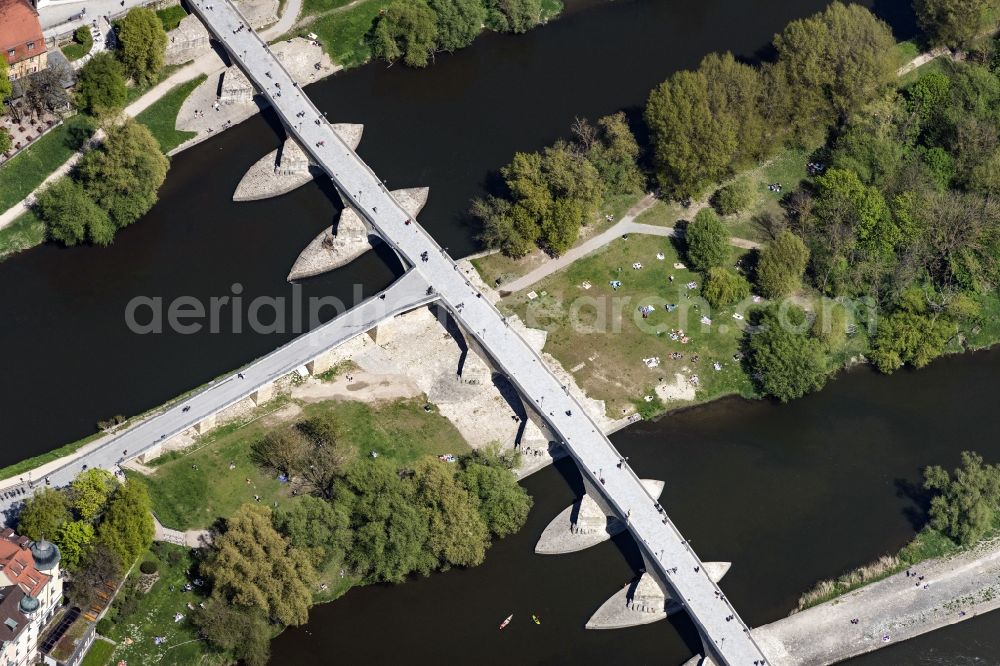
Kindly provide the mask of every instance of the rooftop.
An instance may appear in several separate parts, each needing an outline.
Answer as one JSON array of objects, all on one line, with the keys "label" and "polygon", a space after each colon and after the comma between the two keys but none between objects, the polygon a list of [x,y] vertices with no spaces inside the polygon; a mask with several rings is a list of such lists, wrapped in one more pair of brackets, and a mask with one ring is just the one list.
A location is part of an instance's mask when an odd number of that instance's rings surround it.
[{"label": "rooftop", "polygon": [[[0,53],[7,59],[8,63],[13,64],[47,51],[37,13],[27,0],[0,0]],[[33,45],[30,50],[29,43]]]}]

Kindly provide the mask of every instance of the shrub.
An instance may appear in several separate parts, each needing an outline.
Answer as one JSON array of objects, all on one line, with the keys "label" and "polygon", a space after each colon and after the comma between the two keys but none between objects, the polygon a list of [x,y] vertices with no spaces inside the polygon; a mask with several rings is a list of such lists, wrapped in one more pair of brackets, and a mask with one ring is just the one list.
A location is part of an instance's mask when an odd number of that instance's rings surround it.
[{"label": "shrub", "polygon": [[100,634],[106,636],[110,634],[114,626],[112,622],[108,617],[104,617],[97,622],[96,627],[96,631]]},{"label": "shrub", "polygon": [[720,215],[732,215],[740,212],[749,207],[752,201],[752,192],[748,183],[743,180],[738,180],[719,189],[713,197],[713,205]]},{"label": "shrub", "polygon": [[725,226],[713,211],[707,207],[697,213],[693,221],[688,224],[685,233],[688,260],[696,270],[705,271],[710,268],[727,264],[730,256],[729,241],[729,236]]},{"label": "shrub", "polygon": [[721,306],[736,303],[748,297],[750,293],[750,285],[743,276],[728,268],[715,267],[708,270],[703,291],[703,295],[712,306],[717,308]]},{"label": "shrub", "polygon": [[157,573],[158,569],[158,565],[157,562],[150,560],[144,560],[140,565],[140,571],[144,574],[148,575]]}]

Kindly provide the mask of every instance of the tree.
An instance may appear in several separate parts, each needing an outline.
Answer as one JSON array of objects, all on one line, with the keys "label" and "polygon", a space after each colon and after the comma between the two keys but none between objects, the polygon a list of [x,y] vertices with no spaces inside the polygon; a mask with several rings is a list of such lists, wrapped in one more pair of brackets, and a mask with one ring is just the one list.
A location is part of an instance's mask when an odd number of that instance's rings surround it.
[{"label": "tree", "polygon": [[302,551],[291,546],[273,527],[271,510],[266,507],[253,504],[245,504],[226,521],[226,531],[215,540],[212,551],[203,568],[213,582],[213,594],[233,604],[255,609],[285,625],[300,625],[307,621],[309,608],[312,602],[311,588],[315,575],[308,556]]},{"label": "tree", "polygon": [[826,380],[826,365],[821,343],[806,332],[805,313],[794,305],[785,310],[773,305],[762,312],[754,330],[749,332],[748,351],[748,361],[754,376],[763,392],[785,402],[797,398],[822,387]]},{"label": "tree", "polygon": [[284,474],[290,478],[300,471],[306,462],[311,446],[309,439],[301,430],[295,427],[285,427],[270,431],[258,440],[254,441],[250,447],[250,456],[252,461],[259,466]]},{"label": "tree", "polygon": [[415,486],[414,498],[423,513],[429,527],[427,545],[429,552],[444,566],[452,565],[469,567],[481,564],[485,558],[485,552],[489,544],[489,531],[478,511],[478,497],[470,493],[457,479],[452,467],[441,465],[439,460],[426,456],[414,466],[413,473],[408,482]]},{"label": "tree", "polygon": [[628,194],[641,191],[644,185],[644,177],[637,163],[640,152],[638,144],[628,125],[624,111],[598,119],[598,131],[591,127],[585,120],[577,120],[574,124],[573,130],[581,144],[588,161],[595,167],[607,191],[614,194]]},{"label": "tree", "polygon": [[930,466],[924,469],[924,489],[934,492],[930,507],[930,525],[964,546],[975,544],[992,528],[1000,500],[1000,469],[994,465],[984,465],[982,456],[965,450],[961,455],[961,467],[954,469],[954,478],[940,466]]},{"label": "tree", "polygon": [[104,51],[97,54],[86,63],[80,70],[77,87],[77,103],[87,113],[100,117],[115,115],[123,109],[127,98],[127,90],[124,69],[112,53]]},{"label": "tree", "polygon": [[117,36],[120,46],[120,57],[128,73],[138,85],[145,86],[155,82],[164,64],[167,37],[160,20],[152,10],[140,7],[135,7],[129,11],[120,22]]},{"label": "tree", "polygon": [[836,350],[841,348],[846,341],[848,324],[850,318],[846,306],[838,301],[824,298],[817,303],[816,315],[811,328],[812,335],[817,339],[823,342],[827,350]]},{"label": "tree", "polygon": [[890,373],[907,363],[919,369],[944,352],[945,346],[956,330],[955,324],[943,313],[931,311],[924,292],[918,288],[910,288],[905,292],[897,309],[879,321],[870,357],[881,372]]},{"label": "tree", "polygon": [[811,17],[790,22],[781,34],[775,36],[774,45],[778,54],[777,77],[787,88],[789,121],[800,137],[819,138],[828,126],[842,119],[889,88],[895,80],[895,41],[888,26],[861,5],[834,2],[824,11]]},{"label": "tree", "polygon": [[518,484],[512,472],[499,464],[485,464],[477,461],[468,463],[461,473],[460,478],[462,483],[472,495],[479,498],[478,510],[490,533],[501,539],[520,530],[524,525],[533,502],[523,487]]},{"label": "tree", "polygon": [[18,517],[17,532],[21,535],[33,540],[49,539],[54,540],[62,524],[71,520],[67,499],[63,493],[49,488],[42,488],[26,500],[23,508]]},{"label": "tree", "polygon": [[268,663],[270,655],[270,642],[272,631],[265,615],[258,609],[232,605],[216,597],[212,597],[192,613],[191,620],[199,629],[202,636],[218,650],[231,654],[235,660],[248,666],[264,666]]},{"label": "tree", "polygon": [[789,295],[801,286],[801,281],[809,259],[809,252],[804,243],[799,237],[790,231],[784,230],[774,239],[766,244],[761,251],[756,270],[756,284],[763,296],[770,298],[778,298]]},{"label": "tree", "polygon": [[688,260],[696,270],[706,271],[710,268],[726,265],[729,261],[730,253],[728,231],[723,223],[711,209],[705,207],[696,214],[695,219],[688,224],[684,235]]},{"label": "tree", "polygon": [[48,111],[62,110],[68,107],[70,103],[70,97],[63,85],[63,76],[54,62],[49,67],[21,79],[22,88],[24,92],[24,98],[28,105],[35,113],[40,115]]},{"label": "tree", "polygon": [[82,608],[88,608],[97,598],[97,594],[109,585],[114,589],[117,585],[123,573],[122,563],[117,553],[97,541],[84,557],[78,571],[74,572],[73,583],[70,589],[69,597],[74,604]]},{"label": "tree", "polygon": [[89,196],[105,211],[116,228],[127,226],[146,213],[156,202],[158,189],[165,179],[169,163],[167,159],[161,152],[157,141],[146,127],[129,119],[123,124],[106,127],[106,140],[97,148],[86,153],[79,163],[80,180]]},{"label": "tree", "polygon": [[118,486],[108,502],[103,519],[98,528],[99,542],[116,554],[124,565],[131,566],[138,556],[149,548],[154,535],[154,526],[151,511],[151,502],[145,486],[140,482],[133,480]]},{"label": "tree", "polygon": [[410,573],[419,572],[425,575],[432,571],[437,563],[436,558],[424,549],[429,532],[426,518],[414,501],[414,489],[412,484],[404,484],[389,464],[377,460],[354,465],[347,473],[344,484],[338,488],[336,500],[351,516],[351,525],[354,536],[354,544],[347,556],[347,561],[353,570],[370,582],[402,582]]},{"label": "tree", "polygon": [[371,36],[371,45],[374,56],[391,63],[402,58],[404,63],[412,67],[426,67],[436,48],[438,32],[436,13],[422,0],[396,0],[383,9],[376,20]]},{"label": "tree", "polygon": [[62,524],[55,536],[54,541],[60,550],[62,567],[72,572],[77,570],[89,553],[95,539],[95,531],[93,526],[90,522],[83,520],[67,521]]},{"label": "tree", "polygon": [[540,234],[540,229],[537,223],[523,208],[514,206],[509,200],[489,195],[486,199],[474,199],[469,213],[482,221],[483,228],[479,238],[486,247],[499,249],[504,255],[514,258],[522,258],[535,249],[537,240]]},{"label": "tree", "polygon": [[104,211],[100,209],[77,182],[69,177],[62,177],[40,192],[36,199],[35,210],[38,217],[46,222],[48,233],[51,238],[67,246],[73,246],[88,240],[97,245],[107,245],[112,242],[115,231],[114,226]]},{"label": "tree", "polygon": [[350,516],[341,505],[334,505],[322,499],[311,496],[305,496],[298,500],[287,510],[275,514],[275,528],[287,538],[292,546],[299,549],[308,555],[315,569],[323,569],[329,562],[342,562],[351,543]]},{"label": "tree", "polygon": [[314,492],[328,499],[333,496],[334,484],[341,476],[356,456],[356,450],[348,444],[339,440],[336,421],[329,417],[313,417],[299,424],[298,427],[303,433],[312,445],[306,457],[300,466],[298,473]]},{"label": "tree", "polygon": [[487,11],[486,24],[490,29],[499,32],[524,33],[539,23],[541,15],[541,0],[486,0],[486,7]]},{"label": "tree", "polygon": [[115,478],[110,472],[100,468],[91,468],[77,475],[71,483],[71,505],[83,521],[92,522],[100,515],[117,485]]},{"label": "tree", "polygon": [[941,45],[953,48],[966,47],[987,26],[988,11],[997,11],[1000,5],[996,0],[913,0],[913,8],[920,26],[928,37],[932,45]]},{"label": "tree", "polygon": [[12,83],[9,77],[9,69],[5,54],[0,54],[0,104],[1,106],[11,94],[12,90]]},{"label": "tree", "polygon": [[429,6],[436,15],[437,25],[437,44],[440,49],[451,52],[469,45],[481,31],[486,19],[486,8],[481,0],[429,0]]},{"label": "tree", "polygon": [[717,190],[713,198],[713,203],[715,208],[720,215],[734,215],[749,207],[753,200],[753,194],[749,183],[745,180],[739,179]]},{"label": "tree", "polygon": [[645,110],[645,118],[650,131],[656,175],[660,185],[666,192],[678,198],[697,194],[707,183],[720,180],[728,173],[738,142],[736,127],[725,117],[715,113],[710,100],[709,83],[704,72],[679,71],[651,91]]},{"label": "tree", "polygon": [[707,271],[702,294],[713,307],[719,307],[736,303],[748,297],[750,293],[750,285],[744,277],[733,270],[725,267],[712,267]]}]

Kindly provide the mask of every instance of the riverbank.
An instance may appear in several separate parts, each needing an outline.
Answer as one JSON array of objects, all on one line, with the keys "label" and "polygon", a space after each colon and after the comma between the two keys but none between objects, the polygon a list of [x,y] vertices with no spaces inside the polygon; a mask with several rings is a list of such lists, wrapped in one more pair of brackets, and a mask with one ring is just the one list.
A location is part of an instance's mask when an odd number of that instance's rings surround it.
[{"label": "riverbank", "polygon": [[892,645],[939,628],[967,620],[1000,607],[1000,540],[991,540],[957,555],[925,561],[902,572],[776,622],[753,629],[753,635],[775,666],[818,666],[835,663],[868,652]]}]

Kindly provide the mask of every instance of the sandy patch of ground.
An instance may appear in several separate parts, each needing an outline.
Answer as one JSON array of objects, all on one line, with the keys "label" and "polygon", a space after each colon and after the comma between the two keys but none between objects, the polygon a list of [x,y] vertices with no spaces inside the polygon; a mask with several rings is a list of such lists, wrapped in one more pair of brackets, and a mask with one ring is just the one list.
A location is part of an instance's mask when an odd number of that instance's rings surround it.
[{"label": "sandy patch of ground", "polygon": [[680,401],[694,401],[696,397],[696,388],[690,383],[685,375],[680,373],[675,373],[673,382],[663,382],[658,384],[655,388],[656,393],[662,402],[666,403]]},{"label": "sandy patch of ground", "polygon": [[414,380],[406,375],[394,374],[378,374],[361,371],[341,375],[329,382],[311,378],[292,389],[291,394],[293,398],[307,402],[319,402],[329,400],[350,400],[371,403],[414,397],[423,393]]}]

